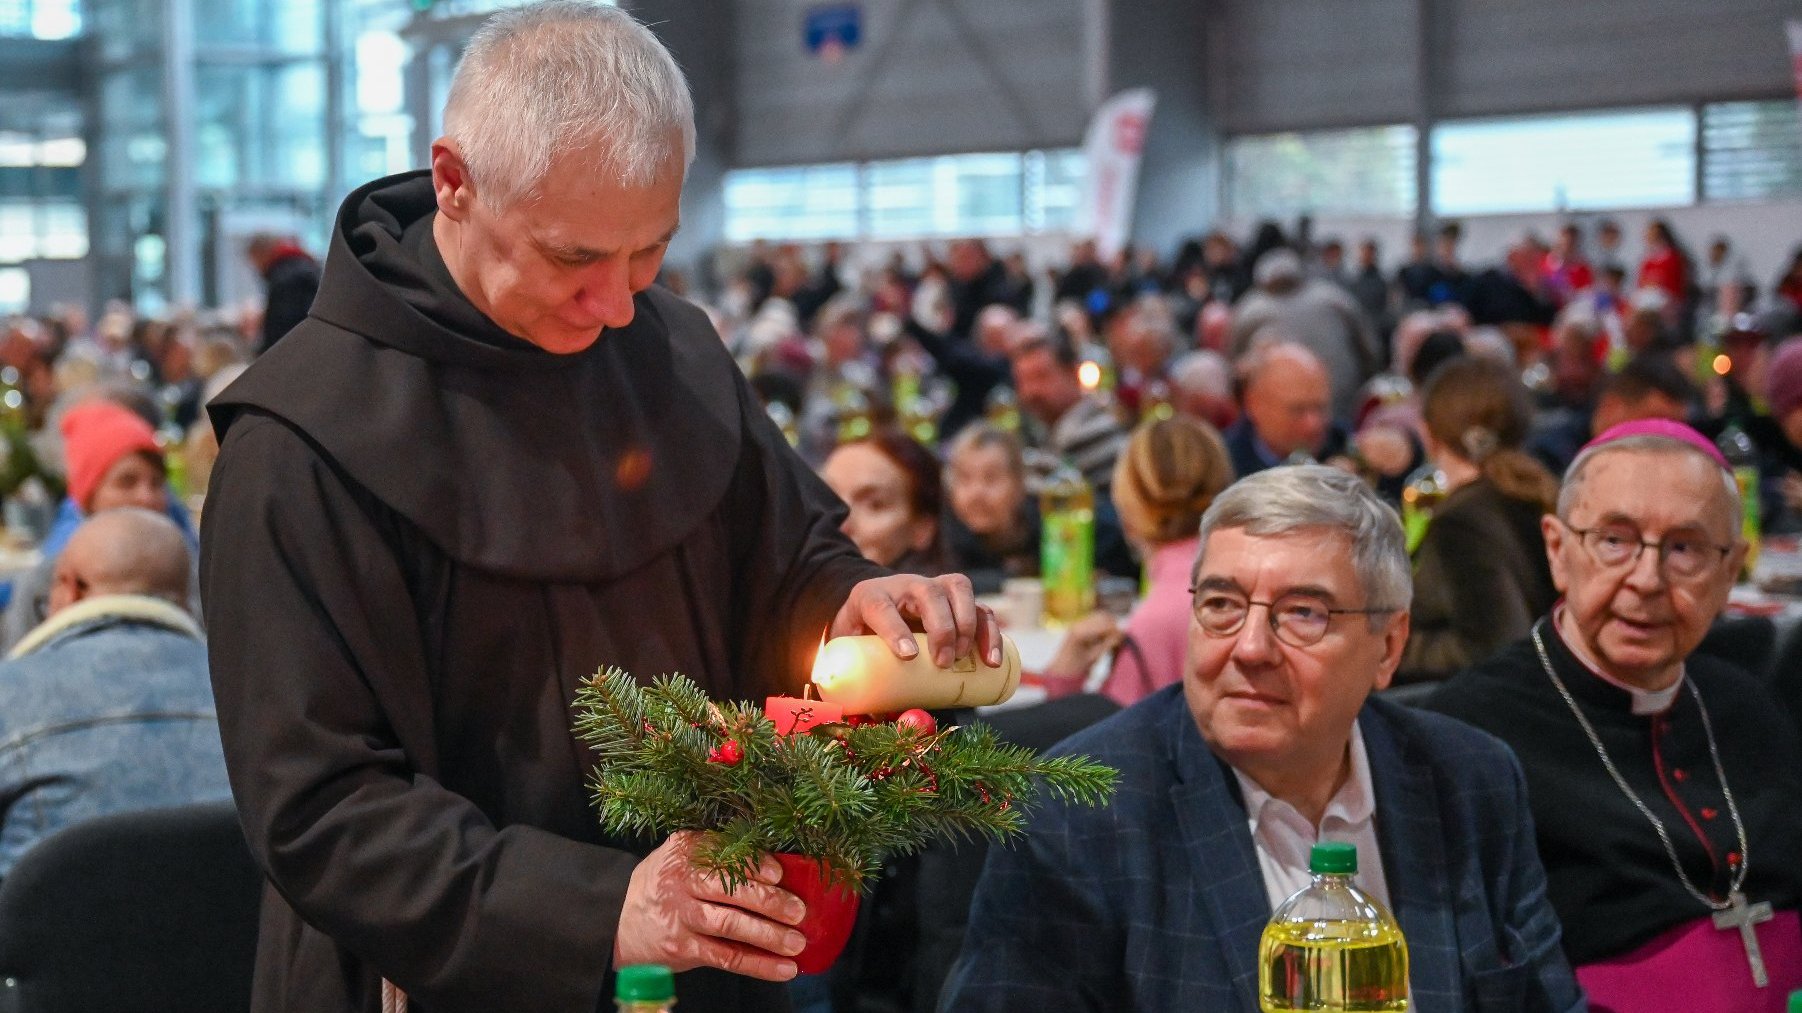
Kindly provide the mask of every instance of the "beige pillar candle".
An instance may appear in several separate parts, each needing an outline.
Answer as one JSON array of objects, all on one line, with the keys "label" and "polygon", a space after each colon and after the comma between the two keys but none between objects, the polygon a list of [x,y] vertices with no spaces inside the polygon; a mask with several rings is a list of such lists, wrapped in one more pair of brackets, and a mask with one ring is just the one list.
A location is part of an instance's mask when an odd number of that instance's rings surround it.
[{"label": "beige pillar candle", "polygon": [[919,638],[922,649],[913,659],[899,659],[879,635],[844,636],[826,642],[819,651],[811,678],[822,699],[841,706],[846,714],[881,714],[916,708],[929,710],[993,705],[1010,699],[1019,685],[1022,661],[1013,640],[1002,636],[1003,658],[1001,666],[993,669],[972,655],[957,659],[943,670],[933,663],[925,647],[924,637]]}]

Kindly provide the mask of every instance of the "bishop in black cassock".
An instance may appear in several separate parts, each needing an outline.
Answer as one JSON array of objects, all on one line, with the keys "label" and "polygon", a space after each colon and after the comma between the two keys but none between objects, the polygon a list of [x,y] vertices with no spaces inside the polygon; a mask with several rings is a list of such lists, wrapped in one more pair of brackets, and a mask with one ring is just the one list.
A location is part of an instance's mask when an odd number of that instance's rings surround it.
[{"label": "bishop in black cassock", "polygon": [[1596,1009],[1625,1013],[1753,1013],[1782,1010],[1788,993],[1802,984],[1802,744],[1766,686],[1729,664],[1693,652],[1737,572],[1741,554],[1720,539],[1731,526],[1724,463],[1705,439],[1674,423],[1633,423],[1624,437],[1604,435],[1573,464],[1559,518],[1548,518],[1544,527],[1555,580],[1566,597],[1523,638],[1441,686],[1427,705],[1486,730],[1510,744],[1522,762],[1551,901],[1561,920],[1566,951]]},{"label": "bishop in black cassock", "polygon": [[[1531,639],[1521,640],[1445,684],[1427,705],[1486,730],[1510,744],[1523,764],[1551,900],[1562,921],[1566,953],[1578,969],[1630,951],[1709,914],[1682,886],[1653,827],[1612,781],[1563,699],[1542,670]],[[1621,774],[1664,824],[1692,883],[1723,899],[1741,856],[1736,830],[1714,768],[1696,699],[1682,686],[1660,711],[1635,714],[1634,705],[1647,697],[1612,684],[1585,669],[1547,620],[1538,627],[1552,663],[1595,728]],[[1747,897],[1787,914],[1782,930],[1796,933],[1795,910],[1802,899],[1802,756],[1795,733],[1765,688],[1741,670],[1705,656],[1691,655],[1683,678],[1699,691],[1714,729],[1726,775],[1746,829],[1751,861],[1742,888]],[[1758,928],[1768,962],[1778,944],[1775,920]]]}]

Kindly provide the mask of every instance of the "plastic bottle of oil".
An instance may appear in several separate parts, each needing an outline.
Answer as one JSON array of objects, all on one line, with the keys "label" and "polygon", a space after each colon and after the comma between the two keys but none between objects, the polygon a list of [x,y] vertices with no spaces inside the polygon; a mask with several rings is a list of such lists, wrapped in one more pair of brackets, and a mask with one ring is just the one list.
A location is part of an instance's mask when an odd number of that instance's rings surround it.
[{"label": "plastic bottle of oil", "polygon": [[1041,565],[1045,625],[1055,627],[1069,624],[1093,611],[1095,604],[1095,586],[1093,576],[1094,538],[1094,497],[1092,488],[1074,468],[1064,462],[1046,481],[1040,492],[1042,534]]},{"label": "plastic bottle of oil", "polygon": [[1315,844],[1310,855],[1311,884],[1282,903],[1263,932],[1259,956],[1259,1000],[1262,1013],[1299,1013],[1303,1011],[1408,1011],[1408,950],[1398,925],[1384,906],[1351,882],[1357,870],[1357,847],[1340,841]]}]

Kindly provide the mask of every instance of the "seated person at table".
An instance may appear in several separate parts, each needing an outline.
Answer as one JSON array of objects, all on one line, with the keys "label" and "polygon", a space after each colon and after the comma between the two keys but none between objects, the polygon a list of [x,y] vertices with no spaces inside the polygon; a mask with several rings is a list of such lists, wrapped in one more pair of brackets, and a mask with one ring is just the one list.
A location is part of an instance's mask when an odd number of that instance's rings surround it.
[{"label": "seated person at table", "polygon": [[[44,557],[37,567],[16,577],[0,628],[0,647],[10,647],[46,617],[50,585],[56,559],[77,527],[87,518],[118,507],[135,507],[167,514],[181,527],[192,549],[194,536],[186,531],[187,515],[167,489],[163,454],[150,425],[135,412],[101,396],[72,407],[60,421],[69,491],[41,548]],[[198,610],[198,598],[189,603],[191,610]]]},{"label": "seated person at table", "polygon": [[1239,363],[1244,414],[1225,436],[1236,475],[1245,476],[1294,460],[1325,461],[1344,452],[1348,438],[1344,429],[1331,417],[1332,395],[1328,373],[1318,356],[1306,347],[1289,341],[1254,346]]},{"label": "seated person at table", "polygon": [[1101,397],[1084,389],[1079,379],[1079,363],[1074,346],[1065,336],[1048,334],[1041,325],[1029,322],[1016,329],[1010,354],[1011,372],[1019,404],[1037,448],[1077,469],[1095,489],[1104,490],[1126,435],[1112,409]]},{"label": "seated person at table", "polygon": [[186,609],[190,578],[189,552],[183,534],[167,517],[132,507],[97,514],[78,528],[57,560],[48,621],[30,632],[0,665],[0,878],[32,846],[68,824],[116,812],[230,797],[201,631]]},{"label": "seated person at table", "polygon": [[[1016,437],[985,422],[967,425],[947,447],[946,486],[950,508],[944,526],[952,570],[968,575],[978,595],[996,593],[1006,578],[1039,576],[1041,531],[1038,500],[1028,493],[1022,446]],[[1095,570],[1121,576],[1138,577],[1138,567],[1127,545],[1104,491],[1095,499]]]},{"label": "seated person at table", "polygon": [[[1565,949],[1596,1008],[1625,1013],[1670,1010],[1677,994],[1686,1013],[1778,1013],[1789,991],[1802,986],[1802,753],[1794,730],[1764,687],[1732,666],[1693,652],[1724,604],[1743,559],[1737,486],[1715,446],[1680,423],[1647,419],[1608,431],[1578,454],[1564,480],[1555,513],[1542,522],[1553,577],[1564,598],[1524,638],[1442,686],[1428,705],[1489,731],[1511,744],[1524,766],[1551,899],[1563,922]],[[1755,983],[1754,955],[1761,957],[1769,984]]]},{"label": "seated person at table", "polygon": [[942,499],[940,466],[932,452],[904,433],[885,427],[860,440],[841,444],[832,451],[821,468],[821,476],[836,495],[850,508],[841,528],[866,559],[895,570],[931,576],[945,573],[945,555],[940,529]]},{"label": "seated person at table", "polygon": [[1422,403],[1428,453],[1446,478],[1447,497],[1434,508],[1431,522],[1416,552],[1412,630],[1397,679],[1404,682],[1443,679],[1521,636],[1556,598],[1540,532],[1540,518],[1552,509],[1559,483],[1542,465],[1522,451],[1531,418],[1530,397],[1514,368],[1483,357],[1463,356],[1441,365],[1428,379]]},{"label": "seated person at table", "polygon": [[1370,698],[1390,681],[1408,633],[1409,572],[1400,520],[1359,479],[1329,466],[1275,468],[1237,482],[1217,497],[1202,520],[1185,680],[1070,738],[1052,752],[1082,753],[1121,771],[1113,803],[1099,810],[1049,801],[1031,818],[1023,843],[992,849],[973,905],[970,930],[941,1007],[960,1011],[1135,1010],[1257,1013],[1259,937],[1275,906],[1307,883],[1308,849],[1323,838],[1358,846],[1360,884],[1394,911],[1409,946],[1412,1001],[1419,1010],[1580,1010],[1583,1003],[1564,957],[1532,836],[1521,769],[1501,743],[1463,724]]},{"label": "seated person at table", "polygon": [[1128,540],[1145,563],[1148,576],[1146,594],[1123,627],[1118,627],[1111,615],[1102,611],[1072,627],[1053,662],[1040,674],[1053,698],[1080,690],[1091,666],[1106,649],[1117,648],[1112,668],[1099,691],[1124,707],[1181,679],[1191,617],[1190,570],[1198,549],[1197,530],[1201,517],[1216,495],[1233,481],[1230,461],[1218,432],[1204,422],[1179,416],[1141,425],[1132,434],[1116,466],[1110,493]]}]

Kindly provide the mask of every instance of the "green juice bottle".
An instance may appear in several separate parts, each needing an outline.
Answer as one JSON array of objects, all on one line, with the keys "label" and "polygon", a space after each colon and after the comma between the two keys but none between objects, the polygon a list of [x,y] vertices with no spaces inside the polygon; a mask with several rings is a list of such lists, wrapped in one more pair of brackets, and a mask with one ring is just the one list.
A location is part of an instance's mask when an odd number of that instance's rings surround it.
[{"label": "green juice bottle", "polygon": [[1280,905],[1263,933],[1259,955],[1259,1000],[1262,1013],[1365,1011],[1371,1013],[1409,1010],[1407,946],[1393,915],[1351,881],[1357,870],[1356,845],[1326,841],[1313,847],[1310,858],[1311,884]]},{"label": "green juice bottle", "polygon": [[1065,626],[1090,613],[1095,608],[1095,584],[1093,576],[1094,544],[1094,490],[1075,469],[1066,463],[1049,477],[1041,491],[1041,574],[1044,602],[1044,624],[1049,627]]},{"label": "green juice bottle", "polygon": [[1433,462],[1428,462],[1409,475],[1401,493],[1402,503],[1401,514],[1408,552],[1411,556],[1418,548],[1425,536],[1434,512],[1445,497],[1448,482],[1443,472]]},{"label": "green juice bottle", "polygon": [[676,1003],[672,971],[663,965],[642,964],[621,967],[616,976],[615,1001],[616,1013],[672,1013]]}]

